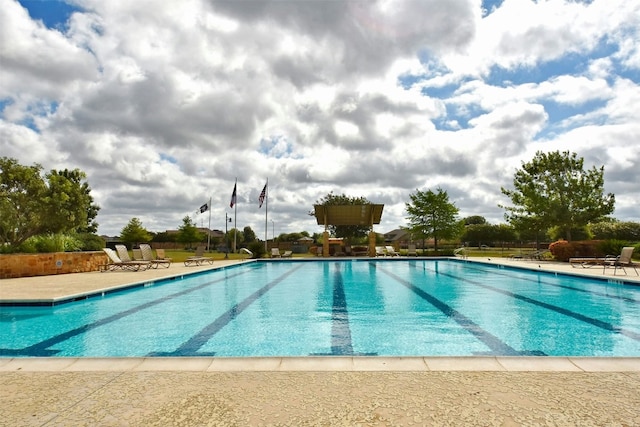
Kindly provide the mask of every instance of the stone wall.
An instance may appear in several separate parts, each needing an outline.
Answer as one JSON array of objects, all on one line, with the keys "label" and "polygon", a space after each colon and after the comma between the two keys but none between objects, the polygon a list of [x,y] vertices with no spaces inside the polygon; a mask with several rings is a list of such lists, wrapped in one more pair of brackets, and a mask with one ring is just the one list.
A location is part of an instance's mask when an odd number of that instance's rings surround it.
[{"label": "stone wall", "polygon": [[22,254],[0,255],[0,279],[39,276],[83,272],[98,271],[100,265],[106,264],[109,260],[103,251],[92,251],[90,252],[64,252],[33,254]]}]

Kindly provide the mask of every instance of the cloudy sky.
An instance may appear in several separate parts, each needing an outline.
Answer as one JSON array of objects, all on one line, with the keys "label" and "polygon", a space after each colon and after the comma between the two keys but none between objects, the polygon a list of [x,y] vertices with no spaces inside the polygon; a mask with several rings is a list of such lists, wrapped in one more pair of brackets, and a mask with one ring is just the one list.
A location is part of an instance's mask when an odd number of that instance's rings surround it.
[{"label": "cloudy sky", "polygon": [[265,208],[258,209],[258,196],[268,178],[270,186],[268,235],[297,231],[322,232],[309,213],[314,202],[332,191],[386,205],[378,232],[386,232],[406,224],[405,204],[415,190],[445,189],[462,216],[481,215],[493,223],[504,222],[500,186],[511,187],[515,170],[539,151],[569,150],[584,158],[586,168],[605,166],[605,190],[616,194],[615,218],[640,222],[640,3],[636,0],[237,0],[67,0],[0,0],[0,154],[49,169],[79,168],[86,172],[96,202],[102,207],[98,218],[100,234],[116,235],[135,216],[152,232],[178,228],[186,215],[193,215],[198,225],[208,226],[208,215],[194,215],[199,206],[212,199],[211,228],[223,229],[235,178],[238,182],[237,227],[250,225],[260,238],[265,234]]}]

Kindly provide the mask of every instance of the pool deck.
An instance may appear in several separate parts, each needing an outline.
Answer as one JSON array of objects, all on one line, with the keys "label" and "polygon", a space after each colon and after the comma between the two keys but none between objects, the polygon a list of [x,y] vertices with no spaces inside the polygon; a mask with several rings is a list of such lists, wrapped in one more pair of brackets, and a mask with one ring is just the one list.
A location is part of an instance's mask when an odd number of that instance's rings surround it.
[{"label": "pool deck", "polygon": [[[552,425],[557,426],[592,425],[640,425],[640,358],[520,357],[287,357],[275,358],[0,358],[0,426],[175,426],[309,426],[313,425],[368,426],[474,425],[491,426]],[[216,261],[215,266],[187,267],[174,263],[170,268],[137,272],[100,272],[0,280],[0,302],[53,302],[192,273],[237,263],[242,261]],[[528,261],[499,258],[473,258],[468,261],[620,280],[640,285],[640,278],[629,268],[626,275],[599,268],[574,268],[566,263]]]}]

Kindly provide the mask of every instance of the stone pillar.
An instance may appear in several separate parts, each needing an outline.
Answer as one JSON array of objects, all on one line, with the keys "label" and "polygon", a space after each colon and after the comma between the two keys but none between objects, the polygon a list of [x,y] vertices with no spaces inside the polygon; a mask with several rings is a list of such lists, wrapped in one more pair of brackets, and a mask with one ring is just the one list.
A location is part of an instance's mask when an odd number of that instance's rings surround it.
[{"label": "stone pillar", "polygon": [[329,232],[325,230],[323,234],[323,257],[329,257]]},{"label": "stone pillar", "polygon": [[371,257],[375,257],[376,255],[376,247],[375,249],[376,243],[376,234],[372,229],[369,234],[369,256]]}]

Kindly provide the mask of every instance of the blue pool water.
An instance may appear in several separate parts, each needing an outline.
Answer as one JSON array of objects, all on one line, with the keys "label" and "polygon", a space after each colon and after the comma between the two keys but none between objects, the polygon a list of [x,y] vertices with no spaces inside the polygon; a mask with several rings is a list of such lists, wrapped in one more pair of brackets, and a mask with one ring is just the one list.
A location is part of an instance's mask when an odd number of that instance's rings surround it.
[{"label": "blue pool water", "polygon": [[640,287],[581,278],[449,260],[361,260],[348,261],[255,262],[202,274],[152,283],[147,286],[49,307],[0,307],[0,357],[64,356],[69,357],[175,356],[293,356],[326,355],[434,356],[503,355],[596,356],[640,356]]}]

